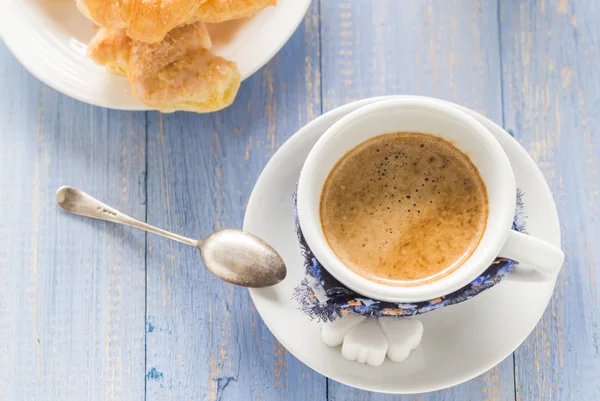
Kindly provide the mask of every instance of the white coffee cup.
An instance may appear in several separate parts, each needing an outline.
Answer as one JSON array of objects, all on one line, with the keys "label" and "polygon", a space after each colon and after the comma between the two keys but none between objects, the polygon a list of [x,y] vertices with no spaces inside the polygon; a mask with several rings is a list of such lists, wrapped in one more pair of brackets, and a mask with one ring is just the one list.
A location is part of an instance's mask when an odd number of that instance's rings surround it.
[{"label": "white coffee cup", "polygon": [[[488,268],[497,257],[508,258],[520,262],[516,271],[526,266],[536,270],[535,280],[547,280],[555,276],[563,265],[564,255],[561,249],[533,237],[511,230],[515,214],[517,190],[514,173],[506,153],[492,134],[481,124],[468,114],[434,99],[422,98],[385,100],[365,106],[345,116],[324,133],[311,150],[301,172],[297,194],[299,224],[308,245],[321,264],[340,282],[360,294],[375,299],[393,302],[416,302],[429,300],[452,293],[470,283]],[[478,170],[486,186],[489,205],[489,211],[486,227],[478,246],[469,258],[453,272],[435,281],[413,286],[395,286],[374,282],[350,270],[335,254],[325,238],[320,218],[320,203],[322,189],[329,174],[338,161],[350,150],[369,139],[382,134],[394,132],[415,132],[433,135],[447,140],[469,157]],[[531,281],[531,275],[522,275]]]}]

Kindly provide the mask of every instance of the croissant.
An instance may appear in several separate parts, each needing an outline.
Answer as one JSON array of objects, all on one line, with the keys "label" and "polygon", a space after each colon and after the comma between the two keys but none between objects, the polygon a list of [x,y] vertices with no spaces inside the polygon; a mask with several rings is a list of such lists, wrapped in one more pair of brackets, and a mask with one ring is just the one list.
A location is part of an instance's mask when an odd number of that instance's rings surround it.
[{"label": "croissant", "polygon": [[199,7],[196,14],[197,18],[202,21],[212,23],[218,23],[234,19],[238,19],[251,16],[253,14],[269,6],[274,6],[277,4],[277,0],[209,0],[204,2]]},{"label": "croissant", "polygon": [[163,112],[172,112],[178,110],[192,111],[202,113],[217,111],[230,105],[234,100],[240,85],[241,77],[235,63],[214,55],[210,50],[211,42],[204,23],[198,22],[173,29],[160,43],[150,44],[128,38],[125,30],[113,30],[101,28],[88,47],[88,55],[98,63],[105,66],[110,71],[127,75],[135,95],[147,105]]},{"label": "croissant", "polygon": [[215,23],[247,17],[269,6],[277,4],[277,0],[76,0],[79,10],[99,26],[114,29],[125,30],[126,35],[136,40],[151,43],[159,42],[173,29],[178,26],[199,21]]},{"label": "croissant", "polygon": [[101,27],[124,30],[129,37],[143,42],[154,43],[161,41],[171,30],[180,25],[194,22],[198,20],[196,15],[199,6],[207,0],[75,0],[81,12]]}]

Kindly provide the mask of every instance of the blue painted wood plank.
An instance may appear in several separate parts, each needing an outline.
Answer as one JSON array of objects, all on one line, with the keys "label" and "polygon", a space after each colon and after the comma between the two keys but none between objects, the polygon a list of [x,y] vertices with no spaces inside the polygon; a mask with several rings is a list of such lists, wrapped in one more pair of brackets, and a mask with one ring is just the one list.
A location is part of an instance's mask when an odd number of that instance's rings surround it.
[{"label": "blue painted wood plank", "polygon": [[600,175],[600,131],[600,76],[598,69],[600,62],[600,4],[595,0],[557,0],[535,1],[520,0],[501,3],[501,25],[505,125],[513,129],[521,142],[539,164],[555,196],[560,216],[564,249],[567,255],[567,261],[560,276],[555,293],[542,320],[528,339],[515,353],[517,396],[518,400],[600,400],[600,295],[600,226],[598,218]]},{"label": "blue painted wood plank", "polygon": [[[412,0],[408,1],[382,0],[366,2],[347,0],[322,0],[322,80],[324,109],[328,110],[348,102],[370,96],[393,94],[418,94],[438,97],[459,103],[481,112],[497,122],[502,122],[502,114],[498,25],[498,1],[491,0],[429,1]],[[451,389],[427,395],[411,397],[388,396],[360,391],[329,381],[329,399],[338,401],[353,400],[461,400],[473,399],[514,400],[513,365],[510,358],[477,379]]]},{"label": "blue painted wood plank", "polygon": [[0,384],[0,400],[63,400],[144,400],[145,234],[126,228],[60,213],[54,202],[55,191],[61,184],[71,184],[96,194],[125,212],[142,219],[145,215],[145,115],[138,113],[123,113],[94,108],[68,98],[43,85],[27,73],[0,42],[0,207],[2,214],[0,221]]},{"label": "blue painted wood plank", "polygon": [[[198,239],[222,227],[241,227],[246,203],[259,173],[279,146],[299,128],[320,113],[318,3],[315,2],[302,26],[276,58],[244,83],[234,105],[226,110],[209,115],[179,113],[171,115],[149,114],[148,173],[148,222]],[[272,336],[253,307],[247,291],[221,282],[204,269],[196,250],[149,235],[148,240],[147,310],[148,316],[147,351],[147,400],[273,400],[290,399],[325,400],[325,379],[297,361]]]}]

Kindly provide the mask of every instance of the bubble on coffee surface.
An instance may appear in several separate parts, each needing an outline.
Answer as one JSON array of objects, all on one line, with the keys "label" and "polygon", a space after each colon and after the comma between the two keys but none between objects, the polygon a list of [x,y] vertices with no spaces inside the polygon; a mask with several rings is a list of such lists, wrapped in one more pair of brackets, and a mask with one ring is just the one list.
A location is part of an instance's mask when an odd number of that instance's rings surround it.
[{"label": "bubble on coffee surface", "polygon": [[[412,133],[393,133],[373,138],[350,151],[332,170],[323,191],[321,205],[321,219],[326,237],[335,253],[353,270],[374,280],[399,284],[431,278],[460,265],[476,246],[483,232],[487,215],[487,194],[479,174],[466,155],[444,140],[428,135]],[[370,241],[353,242],[353,233],[363,233],[362,238],[370,238]]]}]

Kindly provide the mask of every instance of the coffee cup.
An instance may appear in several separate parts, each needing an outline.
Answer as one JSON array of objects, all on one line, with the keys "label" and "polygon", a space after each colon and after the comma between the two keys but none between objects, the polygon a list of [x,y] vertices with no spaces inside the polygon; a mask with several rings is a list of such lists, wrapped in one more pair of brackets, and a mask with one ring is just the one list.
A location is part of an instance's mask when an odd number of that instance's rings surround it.
[{"label": "coffee cup", "polygon": [[[349,114],[330,127],[317,142],[310,152],[301,171],[297,194],[298,217],[301,228],[308,245],[321,264],[338,280],[352,290],[367,297],[384,301],[405,303],[426,301],[450,294],[470,283],[480,275],[499,257],[510,259],[519,262],[511,276],[529,281],[554,279],[564,261],[564,254],[561,249],[534,237],[512,230],[512,225],[515,213],[517,189],[514,173],[507,155],[495,137],[480,123],[466,113],[434,99],[416,97],[407,99],[389,99],[365,106]],[[380,135],[395,132],[413,132],[435,136],[449,142],[461,152],[467,155],[479,173],[487,191],[488,211],[485,228],[476,247],[459,267],[441,278],[418,285],[396,286],[374,281],[352,271],[335,253],[326,239],[321,220],[320,205],[322,192],[330,172],[347,153],[362,143]],[[518,274],[534,268],[536,274]]]}]

